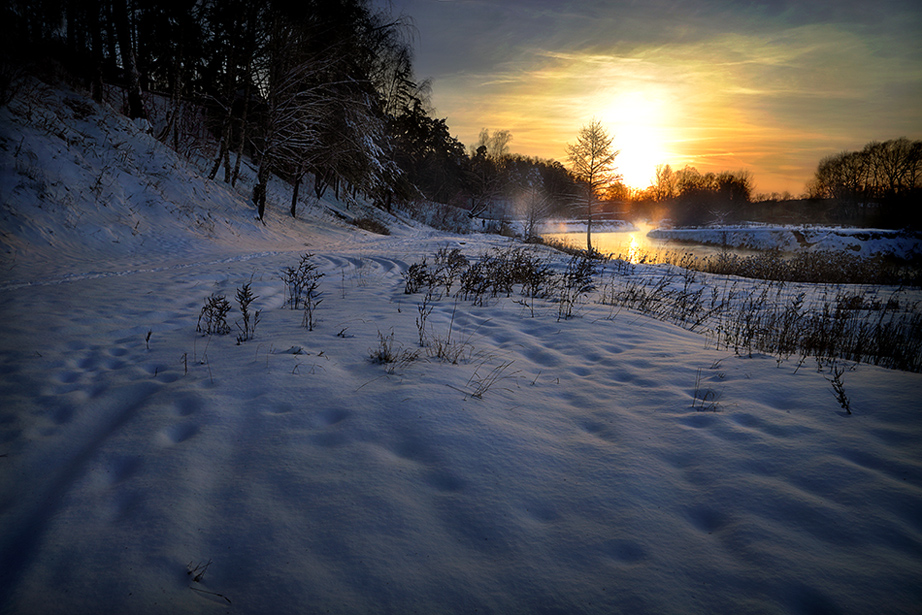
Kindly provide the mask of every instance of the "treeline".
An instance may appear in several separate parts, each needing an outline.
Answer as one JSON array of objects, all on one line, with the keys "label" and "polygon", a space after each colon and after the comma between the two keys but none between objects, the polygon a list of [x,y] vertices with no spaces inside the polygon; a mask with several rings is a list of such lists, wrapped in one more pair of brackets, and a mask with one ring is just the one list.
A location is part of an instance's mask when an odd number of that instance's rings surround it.
[{"label": "treeline", "polygon": [[659,165],[656,169],[655,179],[649,188],[634,195],[631,212],[635,217],[658,218],[670,218],[678,225],[697,225],[709,223],[721,223],[737,220],[751,202],[754,189],[753,176],[747,171],[699,172],[696,168],[688,166],[674,172],[670,165]]},{"label": "treeline", "polygon": [[[668,165],[658,165],[653,185],[620,200],[627,203],[631,218],[657,220],[668,218],[678,225],[695,225],[747,221],[782,223],[829,223],[878,226],[887,228],[922,227],[922,142],[901,138],[868,143],[861,151],[848,151],[825,157],[818,164],[814,177],[806,186],[806,192],[801,199],[771,198],[754,194],[753,177],[748,171],[701,173],[691,166],[675,171]],[[616,185],[613,195],[619,193]]]},{"label": "treeline", "polygon": [[475,214],[490,214],[488,205],[502,199],[511,202],[530,190],[540,190],[543,205],[565,207],[574,181],[559,163],[512,156],[499,143],[512,137],[504,132],[486,133],[470,152],[451,134],[445,120],[433,117],[428,101],[428,83],[417,81],[413,71],[412,26],[408,19],[375,9],[370,0],[129,0],[10,0],[0,11],[3,56],[0,69],[0,94],[8,94],[10,65],[37,67],[51,60],[101,101],[107,86],[116,85],[124,91],[125,113],[133,118],[149,118],[146,93],[155,92],[170,103],[165,120],[158,114],[157,137],[175,147],[180,140],[183,108],[192,103],[205,111],[210,131],[219,144],[209,173],[233,184],[239,176],[241,159],[249,155],[258,168],[253,200],[261,217],[265,214],[267,181],[272,173],[292,183],[294,189],[289,212],[294,216],[302,182],[306,177],[319,198],[328,190],[364,196],[385,209],[397,201],[429,200],[463,206]]},{"label": "treeline", "polygon": [[905,137],[882,142],[876,141],[870,142],[861,151],[847,151],[825,157],[819,163],[814,177],[807,187],[807,197],[814,199],[836,199],[843,216],[853,217],[861,215],[877,218],[881,223],[892,226],[914,225],[922,226],[922,148],[922,141],[911,141]]}]

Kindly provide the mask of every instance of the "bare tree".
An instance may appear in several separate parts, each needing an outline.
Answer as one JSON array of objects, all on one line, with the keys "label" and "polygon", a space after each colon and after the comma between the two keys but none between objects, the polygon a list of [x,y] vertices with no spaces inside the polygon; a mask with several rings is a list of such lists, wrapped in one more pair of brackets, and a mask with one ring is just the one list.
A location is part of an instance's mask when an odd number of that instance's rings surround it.
[{"label": "bare tree", "polygon": [[608,184],[615,179],[614,160],[620,152],[612,148],[613,141],[598,119],[593,119],[589,124],[580,129],[576,143],[566,145],[572,172],[583,185],[587,216],[587,250],[593,251],[591,235],[593,207]]},{"label": "bare tree", "polygon": [[677,176],[673,171],[670,165],[666,164],[656,166],[655,181],[652,192],[654,201],[663,202],[673,199],[678,195]]},{"label": "bare tree", "polygon": [[266,190],[270,174],[281,169],[304,169],[309,163],[308,158],[320,149],[322,127],[335,101],[331,95],[330,83],[321,78],[336,60],[329,54],[319,57],[297,54],[299,38],[302,33],[281,19],[276,19],[270,44],[255,68],[255,75],[262,77],[256,85],[263,94],[266,105],[261,143],[257,151],[258,161],[257,183],[253,190],[253,198],[260,221],[264,218],[266,203]]},{"label": "bare tree", "polygon": [[538,236],[537,228],[550,214],[552,203],[544,187],[543,179],[537,167],[533,167],[526,173],[524,190],[517,199],[518,212],[524,224],[524,233],[526,240],[532,239]]},{"label": "bare tree", "polygon": [[481,147],[486,147],[485,153],[487,157],[499,163],[509,154],[509,144],[513,138],[510,130],[496,130],[491,134],[487,128],[482,128],[478,138],[477,147],[473,148],[475,153]]}]

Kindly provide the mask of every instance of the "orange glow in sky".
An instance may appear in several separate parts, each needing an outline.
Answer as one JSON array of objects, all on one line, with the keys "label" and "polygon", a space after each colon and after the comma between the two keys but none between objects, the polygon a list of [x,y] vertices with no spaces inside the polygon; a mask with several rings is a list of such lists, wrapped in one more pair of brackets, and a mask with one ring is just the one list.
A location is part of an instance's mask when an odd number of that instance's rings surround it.
[{"label": "orange glow in sky", "polygon": [[802,193],[822,157],[848,149],[860,149],[869,141],[922,135],[922,8],[890,0],[873,11],[864,3],[837,0],[819,4],[775,2],[738,4],[704,0],[693,2],[655,0],[645,3],[560,3],[549,0],[460,0],[437,2],[399,0],[397,4],[416,18],[419,34],[418,75],[433,78],[432,101],[435,116],[446,119],[451,132],[467,145],[475,142],[482,128],[512,132],[511,152],[566,162],[566,145],[575,142],[579,129],[594,118],[602,120],[620,153],[615,162],[626,184],[639,189],[651,184],[657,164],[669,164],[676,170],[690,164],[702,172],[747,170],[753,175],[757,191]]}]

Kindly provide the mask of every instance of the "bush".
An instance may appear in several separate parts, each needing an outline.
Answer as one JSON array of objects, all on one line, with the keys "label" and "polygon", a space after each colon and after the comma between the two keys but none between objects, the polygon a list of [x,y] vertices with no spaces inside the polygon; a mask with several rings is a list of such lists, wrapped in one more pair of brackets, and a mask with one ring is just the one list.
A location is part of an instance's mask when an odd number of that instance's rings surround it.
[{"label": "bush", "polygon": [[286,301],[291,309],[298,309],[302,304],[307,305],[309,299],[315,298],[320,279],[324,274],[317,271],[317,265],[310,260],[314,255],[310,253],[301,255],[298,267],[286,267],[281,274],[281,278],[286,285]]},{"label": "bush", "polygon": [[227,315],[231,309],[231,305],[227,300],[225,296],[214,293],[206,298],[197,323],[196,331],[205,335],[225,335],[230,333],[231,329],[226,320]]},{"label": "bush", "polygon": [[250,284],[248,283],[237,289],[236,297],[242,316],[243,323],[242,326],[239,320],[236,324],[241,333],[237,337],[237,344],[247,341],[255,335],[255,329],[260,320],[260,311],[258,310],[253,314],[250,313],[249,308],[250,304],[258,297],[254,296],[250,288]]}]

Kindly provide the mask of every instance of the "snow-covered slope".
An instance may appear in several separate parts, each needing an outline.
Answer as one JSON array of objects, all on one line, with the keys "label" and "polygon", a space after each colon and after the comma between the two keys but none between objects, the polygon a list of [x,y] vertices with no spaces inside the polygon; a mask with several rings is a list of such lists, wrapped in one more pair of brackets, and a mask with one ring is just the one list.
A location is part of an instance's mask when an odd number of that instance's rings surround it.
[{"label": "snow-covered slope", "polygon": [[[325,237],[351,242],[356,234],[340,221],[364,215],[362,211],[348,211],[342,203],[332,200],[316,201],[302,191],[299,220],[289,217],[290,191],[279,181],[270,182],[268,214],[264,225],[258,221],[249,199],[254,171],[248,163],[242,165],[242,179],[234,188],[222,181],[208,181],[202,174],[211,163],[203,158],[191,163],[154,139],[148,122],[135,123],[79,94],[54,89],[39,82],[31,82],[18,98],[0,112],[0,258],[5,259],[4,274],[14,278],[40,267],[45,274],[81,273],[93,267],[114,271],[137,268],[150,263],[163,265],[163,259],[203,257],[228,252],[299,249],[312,233],[323,232]],[[376,213],[398,229],[406,225],[391,217]]]},{"label": "snow-covered slope", "polygon": [[[502,297],[481,307],[453,298],[430,303],[427,332],[460,350],[458,364],[439,361],[418,345],[421,296],[403,294],[407,266],[442,247],[459,248],[471,259],[510,240],[493,236],[447,236],[392,220],[390,238],[349,229],[324,212],[340,204],[318,203],[298,221],[286,218],[282,185],[263,227],[241,194],[206,179],[125,120],[97,107],[81,119],[70,111],[89,102],[48,89],[27,118],[22,106],[2,111],[3,268],[0,297],[0,611],[12,613],[270,613],[913,613],[922,602],[922,414],[918,400],[922,375],[861,366],[843,376],[853,415],[844,414],[824,374],[769,357],[714,350],[705,336],[587,300],[574,319],[559,321],[555,303],[536,301],[535,310]],[[250,282],[261,314],[254,339],[237,345],[234,335],[202,337],[195,331],[204,299],[214,293],[232,296]],[[315,330],[302,327],[302,310],[287,310],[280,272],[309,251],[323,276]],[[388,367],[369,361],[385,340],[406,361]]]}]

